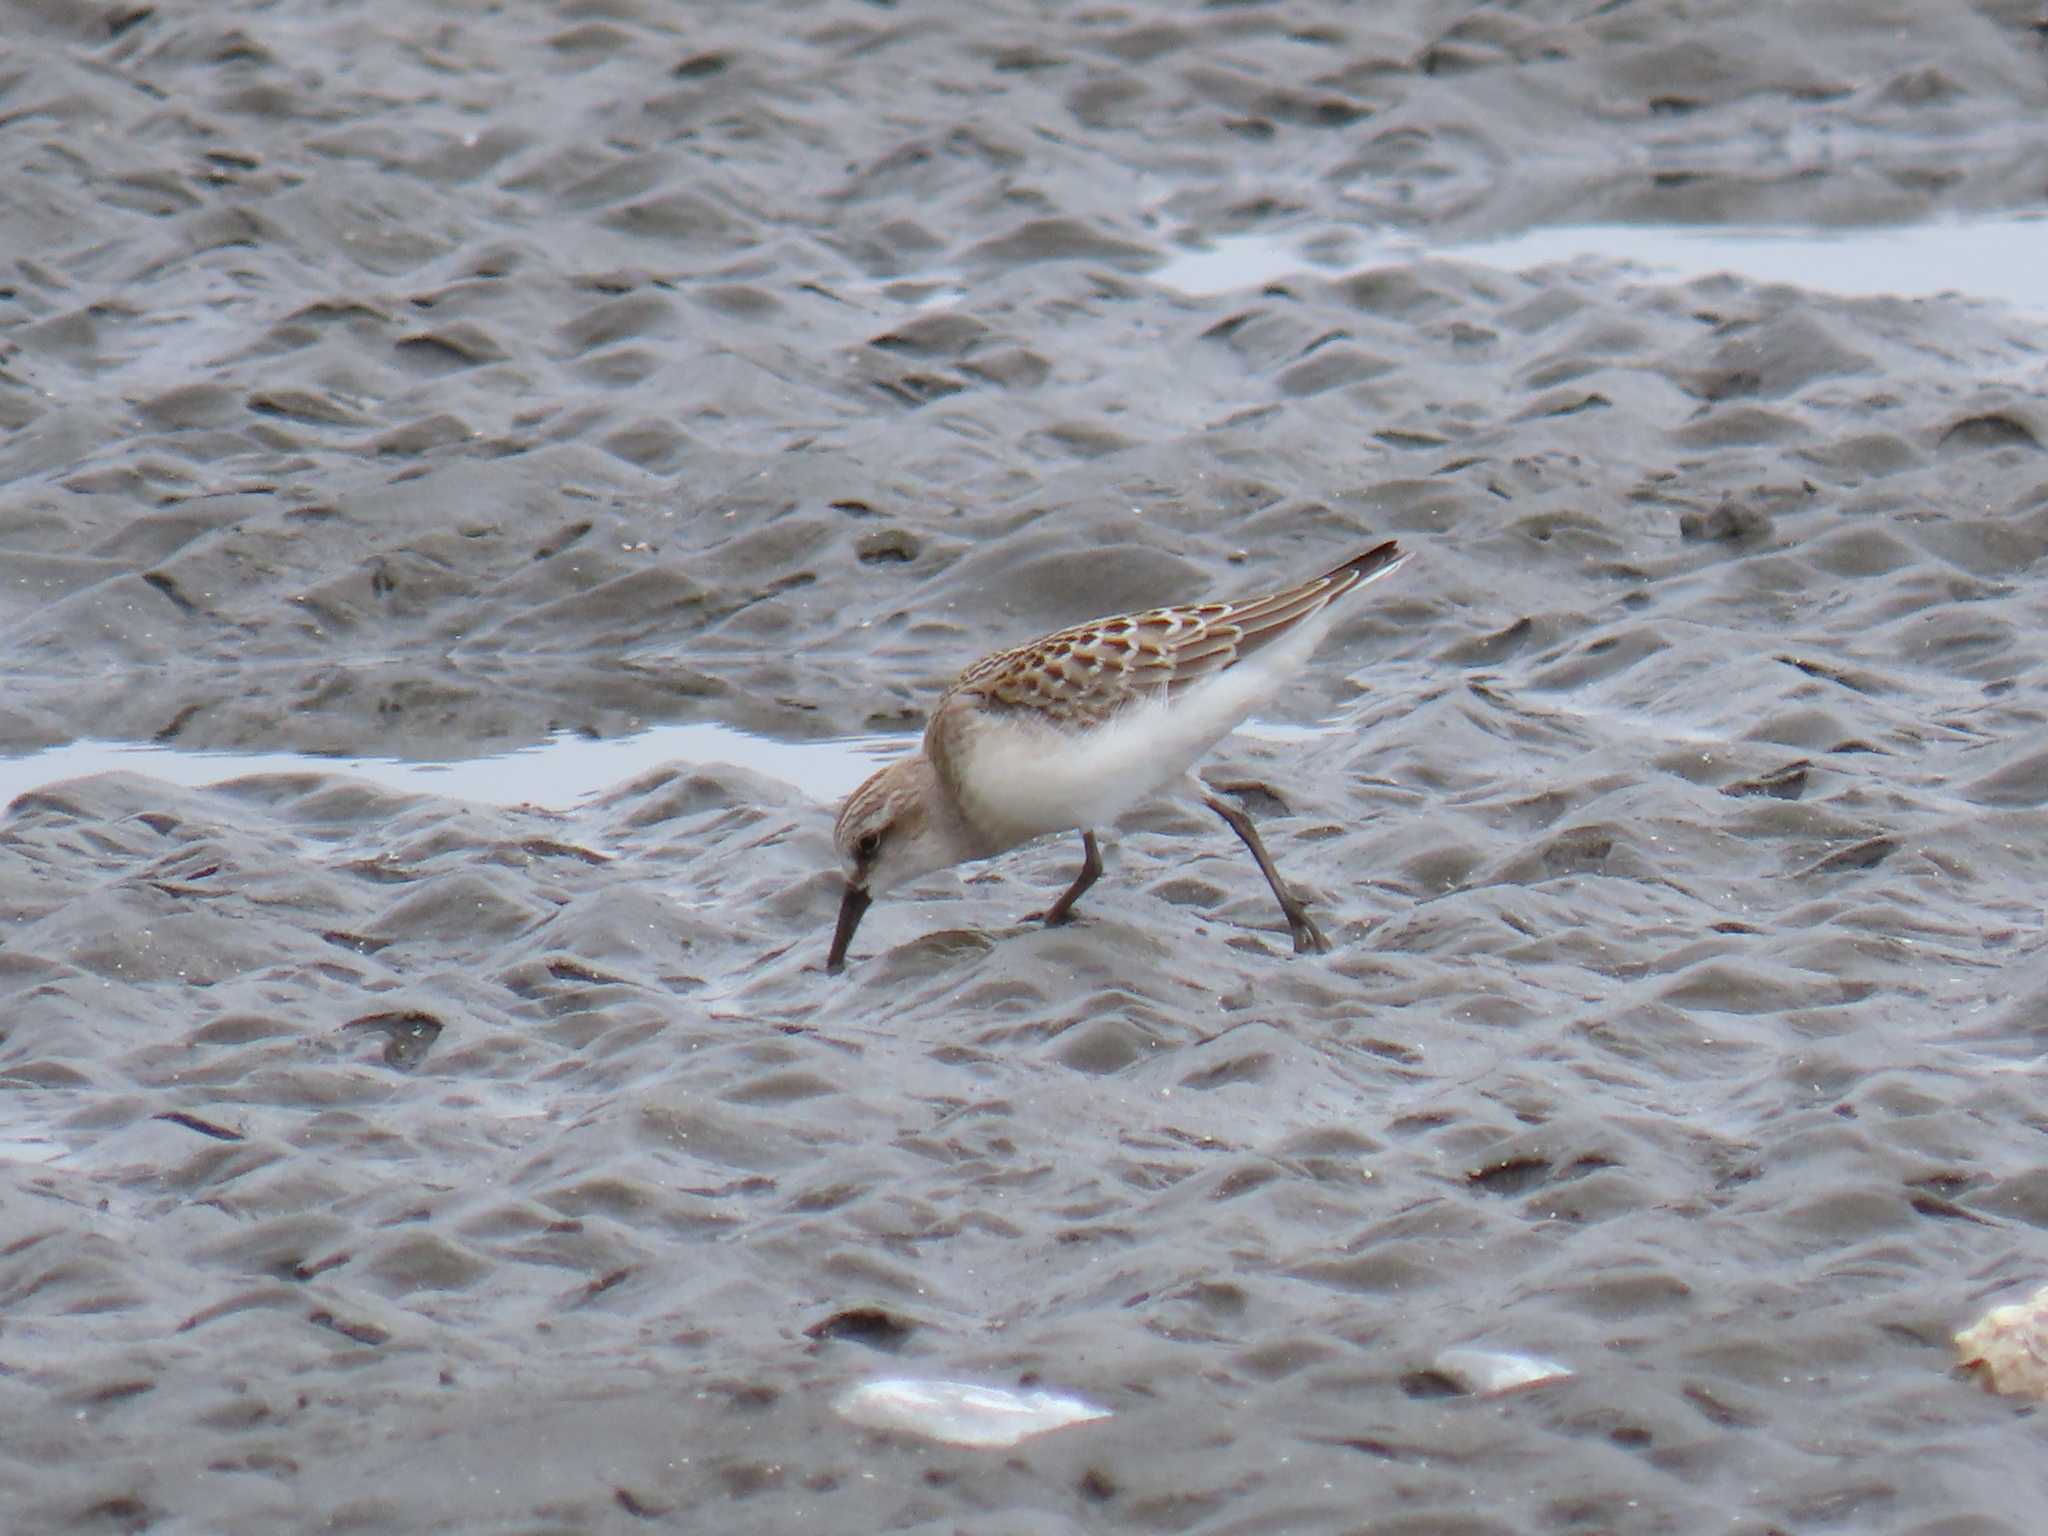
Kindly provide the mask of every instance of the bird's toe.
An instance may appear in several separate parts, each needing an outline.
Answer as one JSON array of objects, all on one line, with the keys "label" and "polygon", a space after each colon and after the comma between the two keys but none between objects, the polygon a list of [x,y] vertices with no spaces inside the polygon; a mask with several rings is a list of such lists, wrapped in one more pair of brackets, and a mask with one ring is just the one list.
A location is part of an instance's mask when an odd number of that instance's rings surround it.
[{"label": "bird's toe", "polygon": [[1294,949],[1297,954],[1312,953],[1329,953],[1332,948],[1330,941],[1312,921],[1304,919],[1293,930]]}]

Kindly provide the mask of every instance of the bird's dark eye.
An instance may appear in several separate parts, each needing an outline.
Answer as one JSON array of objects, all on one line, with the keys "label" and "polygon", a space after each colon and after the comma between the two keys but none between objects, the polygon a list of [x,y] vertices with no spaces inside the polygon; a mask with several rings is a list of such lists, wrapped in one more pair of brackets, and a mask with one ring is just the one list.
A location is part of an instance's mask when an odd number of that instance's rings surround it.
[{"label": "bird's dark eye", "polygon": [[881,832],[872,830],[863,834],[857,841],[855,846],[857,856],[863,861],[871,860],[878,852],[881,842]]}]

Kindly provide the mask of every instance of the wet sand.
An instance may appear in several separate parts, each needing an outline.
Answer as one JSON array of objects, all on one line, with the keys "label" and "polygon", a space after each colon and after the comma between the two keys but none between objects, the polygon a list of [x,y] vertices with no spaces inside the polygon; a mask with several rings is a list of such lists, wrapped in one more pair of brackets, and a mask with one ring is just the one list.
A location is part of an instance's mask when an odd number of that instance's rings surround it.
[{"label": "wet sand", "polygon": [[[15,5],[1,99],[0,752],[86,741],[433,761],[702,722],[800,743],[914,732],[943,682],[985,649],[1118,608],[1260,589],[1395,535],[1419,557],[1344,617],[1308,674],[1215,756],[1337,948],[1297,960],[1255,870],[1205,810],[1161,803],[1119,828],[1083,924],[1050,933],[1022,920],[1072,874],[1065,842],[925,881],[868,915],[846,977],[821,971],[835,903],[827,798],[758,769],[685,762],[542,806],[395,787],[313,765],[199,788],[128,770],[33,787],[0,819],[0,1503],[18,1531],[856,1531],[2031,1533],[2047,1489],[2034,1417],[1950,1371],[1949,1333],[2048,1268],[2040,1099],[2048,745],[2046,319],[1971,295],[1861,296],[1727,275],[1677,281],[1590,261],[1515,273],[1450,254],[1465,243],[1558,224],[1881,226],[2033,207],[2048,137],[2036,18],[2012,9],[1622,5],[1578,18],[1415,7],[668,7],[617,0],[579,7]],[[873,1375],[963,1378],[1076,1392],[1113,1415],[994,1453],[853,1426],[832,1404]],[[1156,281],[1185,250],[1249,235],[1308,240],[1304,271],[1216,294]],[[1439,1361],[1463,1345],[1545,1355],[1575,1374],[1498,1398],[1464,1392]],[[1348,272],[1391,236],[1429,249]]]}]

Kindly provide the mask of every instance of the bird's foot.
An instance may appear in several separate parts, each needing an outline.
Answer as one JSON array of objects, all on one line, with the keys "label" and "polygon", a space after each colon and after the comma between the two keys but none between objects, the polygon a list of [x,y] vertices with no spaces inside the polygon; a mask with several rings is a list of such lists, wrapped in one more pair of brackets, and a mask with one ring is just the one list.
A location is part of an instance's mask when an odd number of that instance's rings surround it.
[{"label": "bird's foot", "polygon": [[1286,914],[1290,925],[1295,953],[1329,953],[1333,946],[1318,926],[1304,911],[1298,908]]},{"label": "bird's foot", "polygon": [[1042,922],[1045,926],[1052,927],[1063,926],[1075,921],[1075,915],[1071,909],[1064,909],[1056,904],[1054,907],[1025,914],[1022,921],[1029,922]]}]

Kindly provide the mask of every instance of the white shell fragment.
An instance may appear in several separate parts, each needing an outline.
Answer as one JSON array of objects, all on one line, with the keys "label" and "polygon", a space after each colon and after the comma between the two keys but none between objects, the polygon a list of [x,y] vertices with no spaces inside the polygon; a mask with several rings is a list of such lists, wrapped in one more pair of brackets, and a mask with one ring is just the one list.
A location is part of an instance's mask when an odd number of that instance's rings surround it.
[{"label": "white shell fragment", "polygon": [[1465,1347],[1443,1349],[1431,1364],[1435,1372],[1475,1395],[1487,1396],[1570,1378],[1574,1373],[1570,1368],[1554,1361],[1520,1353]]},{"label": "white shell fragment", "polygon": [[2048,1399],[2048,1286],[2023,1302],[1994,1308],[1970,1327],[1953,1336],[1961,1367],[1976,1374],[1980,1382],[1991,1392]]},{"label": "white shell fragment", "polygon": [[1078,1423],[1110,1417],[1110,1412],[1077,1398],[1040,1390],[1020,1391],[959,1381],[889,1378],[863,1384],[844,1393],[835,1404],[836,1411],[849,1421],[870,1428],[915,1434],[942,1443],[975,1448],[1007,1448],[1044,1433]]}]

